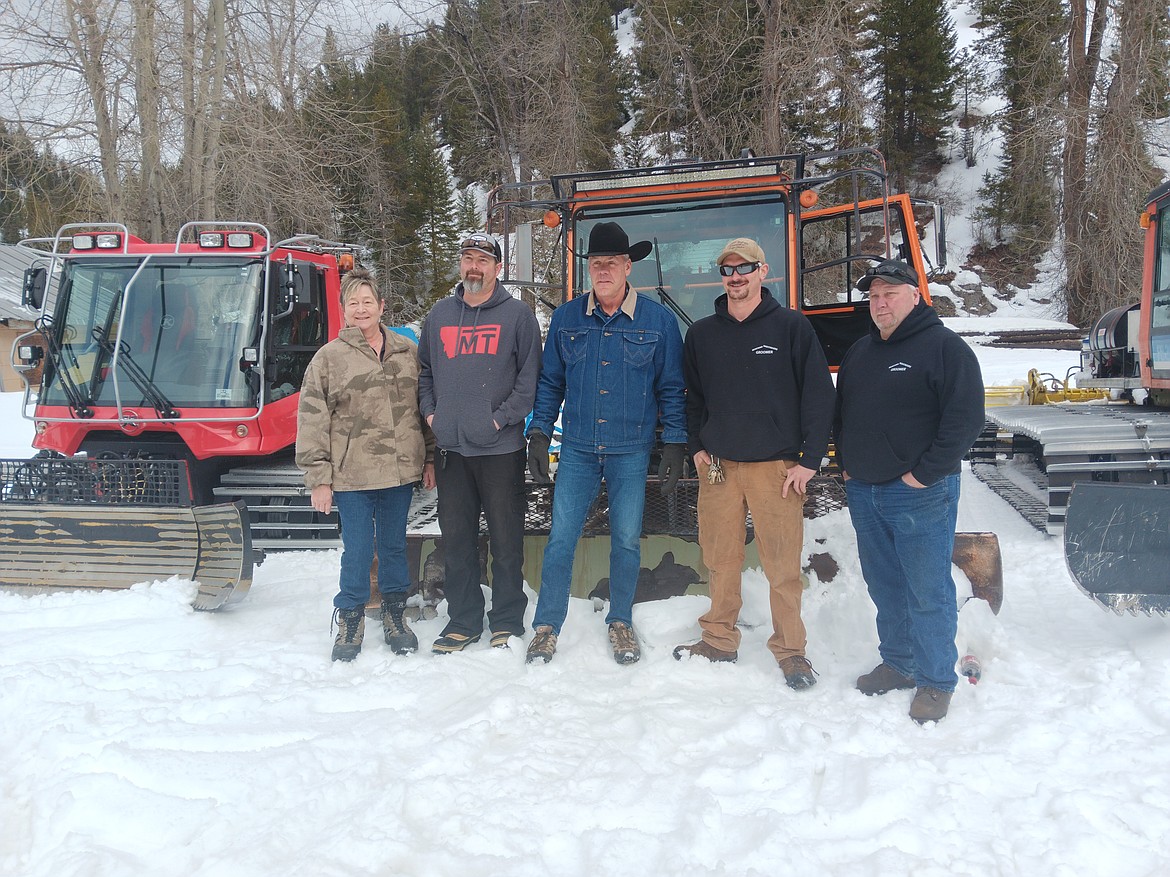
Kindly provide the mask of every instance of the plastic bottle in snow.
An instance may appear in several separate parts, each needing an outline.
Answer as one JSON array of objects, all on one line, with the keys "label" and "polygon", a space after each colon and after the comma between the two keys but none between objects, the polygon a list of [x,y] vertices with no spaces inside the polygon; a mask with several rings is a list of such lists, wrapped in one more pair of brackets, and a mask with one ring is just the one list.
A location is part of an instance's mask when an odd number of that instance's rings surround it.
[{"label": "plastic bottle in snow", "polygon": [[981,665],[978,659],[973,655],[969,654],[962,657],[960,664],[960,671],[961,675],[967,678],[970,684],[977,684],[981,677]]}]

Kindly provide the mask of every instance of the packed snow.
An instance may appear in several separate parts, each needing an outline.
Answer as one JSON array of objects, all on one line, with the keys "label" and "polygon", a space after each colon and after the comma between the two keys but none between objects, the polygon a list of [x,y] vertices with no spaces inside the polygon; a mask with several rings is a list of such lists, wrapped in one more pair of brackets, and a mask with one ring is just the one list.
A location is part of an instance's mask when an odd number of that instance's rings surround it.
[{"label": "packed snow", "polygon": [[[172,578],[122,591],[0,597],[0,874],[45,877],[149,875],[762,875],[1154,875],[1170,865],[1170,791],[1162,767],[1170,761],[1168,678],[1170,635],[1164,618],[1111,616],[1078,592],[1064,568],[1060,543],[1035,531],[965,472],[959,529],[995,531],[1003,552],[1005,600],[998,617],[979,599],[964,603],[958,647],[982,660],[980,684],[961,683],[946,721],[922,728],[907,718],[910,691],[866,699],[852,684],[876,662],[876,634],[846,511],[807,522],[806,552],[829,552],[841,569],[828,583],[811,571],[803,610],[819,684],[805,692],[790,691],[764,644],[770,631],[765,582],[759,569],[745,572],[740,661],[733,666],[672,659],[672,646],[695,639],[707,597],[691,595],[636,605],[634,619],[645,650],[640,664],[621,668],[610,657],[602,616],[588,600],[573,600],[557,656],[548,666],[525,665],[523,642],[504,652],[479,643],[464,654],[434,657],[426,647],[444,625],[444,615],[414,625],[424,648],[411,656],[393,656],[375,630],[353,664],[330,662],[330,614],[340,564],[338,551],[269,555],[243,603],[210,614],[192,610],[193,583]],[[1075,352],[1002,350],[976,345],[989,384],[1022,381],[1029,368],[1064,373]],[[5,394],[0,449],[8,456],[26,456],[32,433],[14,394]]]}]

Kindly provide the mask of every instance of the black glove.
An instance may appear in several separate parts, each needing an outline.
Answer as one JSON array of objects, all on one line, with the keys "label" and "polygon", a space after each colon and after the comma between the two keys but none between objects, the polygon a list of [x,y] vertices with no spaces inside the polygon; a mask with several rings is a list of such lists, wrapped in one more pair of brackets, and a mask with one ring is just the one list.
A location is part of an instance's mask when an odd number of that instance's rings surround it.
[{"label": "black glove", "polygon": [[532,430],[528,435],[528,468],[534,482],[538,484],[551,484],[552,480],[549,473],[549,456],[550,438],[539,430]]},{"label": "black glove", "polygon": [[671,443],[664,446],[661,456],[658,472],[658,477],[661,482],[660,491],[665,497],[675,490],[679,478],[684,474],[686,465],[685,456],[686,445],[677,443]]}]

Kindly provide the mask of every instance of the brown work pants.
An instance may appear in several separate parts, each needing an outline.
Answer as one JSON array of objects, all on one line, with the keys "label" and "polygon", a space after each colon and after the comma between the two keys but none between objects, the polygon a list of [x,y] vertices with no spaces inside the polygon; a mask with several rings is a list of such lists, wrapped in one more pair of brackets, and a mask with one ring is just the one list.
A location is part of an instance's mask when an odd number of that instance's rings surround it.
[{"label": "brown work pants", "polygon": [[804,655],[807,635],[800,615],[802,592],[800,564],[803,544],[803,496],[791,488],[786,499],[781,495],[788,464],[783,461],[744,463],[722,460],[725,481],[715,484],[707,483],[707,466],[700,466],[698,510],[699,540],[704,563],[709,571],[710,610],[699,619],[704,641],[722,650],[737,651],[741,633],[735,626],[742,606],[741,578],[745,555],[746,511],[751,512],[759,557],[769,584],[769,599],[774,632],[768,641],[768,647],[778,661],[792,655]]}]

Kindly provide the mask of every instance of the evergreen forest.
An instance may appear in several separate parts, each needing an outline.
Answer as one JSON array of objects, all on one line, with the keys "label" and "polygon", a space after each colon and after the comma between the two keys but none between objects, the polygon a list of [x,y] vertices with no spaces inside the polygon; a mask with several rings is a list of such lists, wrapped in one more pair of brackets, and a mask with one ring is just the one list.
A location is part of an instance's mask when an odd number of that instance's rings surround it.
[{"label": "evergreen forest", "polygon": [[[367,262],[394,293],[400,320],[415,319],[453,284],[459,235],[483,225],[483,195],[494,186],[569,172],[737,156],[749,146],[759,155],[876,146],[887,159],[892,188],[944,200],[934,181],[946,161],[985,165],[978,214],[982,255],[1023,278],[1045,253],[1058,253],[1069,321],[1085,326],[1107,307],[1130,300],[1141,272],[1137,216],[1147,194],[1165,175],[1170,97],[1170,18],[1165,0],[639,0],[404,0],[386,5],[362,0],[9,0],[0,16],[0,70],[7,85],[0,97],[0,243],[53,234],[64,221],[120,221],[144,239],[165,240],[193,218],[264,222],[278,237],[304,232],[363,245]],[[955,22],[960,16],[979,36],[959,49]],[[994,161],[978,152],[995,143]]]}]

